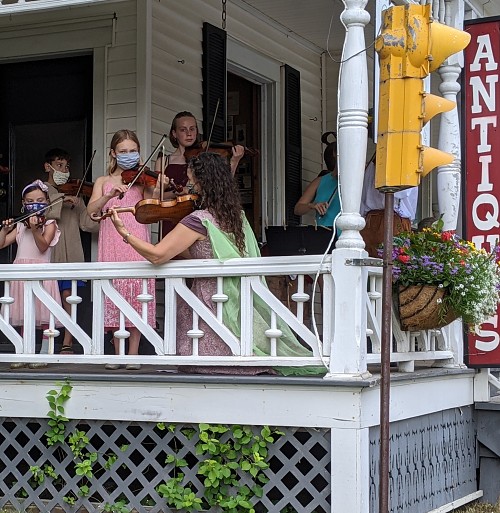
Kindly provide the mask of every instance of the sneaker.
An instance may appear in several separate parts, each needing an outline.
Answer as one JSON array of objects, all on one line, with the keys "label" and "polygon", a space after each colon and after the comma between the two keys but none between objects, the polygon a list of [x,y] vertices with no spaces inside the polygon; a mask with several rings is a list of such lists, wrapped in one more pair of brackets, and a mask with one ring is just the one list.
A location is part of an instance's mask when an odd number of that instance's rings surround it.
[{"label": "sneaker", "polygon": [[10,368],[13,369],[18,369],[26,367],[26,364],[22,362],[14,362],[10,364]]},{"label": "sneaker", "polygon": [[109,363],[105,365],[105,369],[108,370],[116,370],[121,368],[121,365],[119,364],[113,364]]},{"label": "sneaker", "polygon": [[48,364],[43,362],[38,362],[34,363],[29,363],[28,366],[31,369],[42,368],[47,367]]},{"label": "sneaker", "polygon": [[127,364],[125,368],[127,369],[125,370],[139,370],[141,369],[141,365],[139,364]]}]

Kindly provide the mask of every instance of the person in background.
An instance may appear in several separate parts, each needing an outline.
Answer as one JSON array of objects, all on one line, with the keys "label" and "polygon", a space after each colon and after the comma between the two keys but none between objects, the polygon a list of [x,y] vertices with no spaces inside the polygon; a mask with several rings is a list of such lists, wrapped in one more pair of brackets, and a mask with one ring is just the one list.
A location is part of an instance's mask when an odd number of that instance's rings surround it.
[{"label": "person in background", "polygon": [[[84,262],[84,253],[80,234],[80,230],[88,232],[98,232],[99,224],[91,220],[87,212],[86,206],[82,198],[59,192],[58,187],[67,183],[70,177],[70,156],[68,152],[60,148],[53,148],[46,153],[44,167],[45,171],[48,175],[46,182],[49,200],[52,205],[46,216],[47,218],[56,220],[60,231],[59,243],[52,249],[51,262],[56,263],[69,263]],[[71,280],[59,280],[59,287],[63,307],[67,313],[71,315],[71,306],[66,300],[71,294]],[[60,354],[73,354],[73,338],[70,332],[66,328]],[[78,279],[77,286],[84,287],[86,283]]]},{"label": "person in background", "polygon": [[[378,191],[375,187],[375,165],[374,158],[372,158],[365,170],[361,202],[361,214],[365,219],[366,223],[364,228],[360,232],[365,244],[365,248],[370,256],[376,258],[380,257],[378,250],[384,239],[384,218],[385,194]],[[412,227],[412,221],[415,219],[418,199],[418,187],[413,187],[394,193],[394,219],[393,224],[394,236],[405,231],[411,231]]]},{"label": "person in background", "polygon": [[[101,212],[113,207],[133,206],[143,199],[151,199],[153,188],[135,184],[130,187],[122,183],[122,171],[136,168],[140,162],[140,144],[135,132],[128,130],[120,130],[113,135],[110,145],[109,160],[107,175],[97,178],[87,208],[90,217],[95,217]],[[141,261],[145,259],[130,247],[128,238],[133,235],[149,242],[150,233],[147,225],[138,223],[133,213],[123,213],[123,223],[127,230],[127,237],[119,237],[109,217],[100,221],[98,244],[98,262],[122,262]],[[131,304],[138,313],[142,314],[142,303],[136,298],[143,293],[142,279],[115,279],[112,286]],[[105,298],[104,324],[106,331],[116,331],[120,325],[120,311],[110,299]],[[129,320],[125,318],[125,327],[130,332],[128,354],[137,355],[139,350],[140,332]],[[148,305],[148,323],[154,328],[156,324],[155,293],[155,279],[149,279],[147,288],[153,299]],[[108,363],[105,367],[109,370],[119,369],[121,365]],[[126,370],[137,370],[141,366],[137,364],[127,364]],[[115,353],[119,355],[119,340],[114,336]]]},{"label": "person in background", "polygon": [[[14,264],[42,264],[50,262],[52,249],[58,242],[60,234],[56,220],[44,218],[49,203],[48,188],[41,180],[36,180],[25,187],[22,192],[22,212],[27,214],[32,213],[24,222],[13,223],[12,219],[4,221],[0,230],[0,250],[16,242],[18,246]],[[9,307],[10,322],[12,326],[24,326],[24,281],[15,280],[10,283],[10,294],[15,300]],[[35,315],[36,327],[43,330],[48,328],[50,320],[50,311],[37,297],[35,301]],[[57,281],[49,280],[43,282],[43,288],[61,305],[60,295]],[[48,353],[48,337],[43,334],[41,349],[41,353]],[[47,363],[30,363],[29,368],[45,367]],[[11,364],[11,368],[20,368],[25,365],[21,362]],[[1,312],[3,316],[6,305],[2,305]]]},{"label": "person in background", "polygon": [[[196,119],[192,113],[187,111],[183,111],[176,114],[173,120],[169,134],[169,139],[171,144],[175,149],[173,153],[167,156],[160,153],[159,154],[155,164],[155,171],[160,172],[163,170],[166,177],[173,181],[175,185],[183,187],[182,194],[190,193],[186,187],[188,179],[187,174],[187,162],[184,154],[186,149],[198,144],[199,142],[199,133]],[[233,176],[244,153],[244,146],[237,145],[232,148],[232,155],[230,161],[230,166]],[[162,199],[170,199],[175,198],[178,193],[168,183]],[[166,235],[174,226],[168,222],[163,222],[162,236]],[[160,198],[160,189],[157,188],[153,194],[154,198]]]},{"label": "person in background", "polygon": [[[340,211],[340,203],[338,174],[336,169],[337,155],[337,148],[336,141],[328,142],[328,136],[332,134],[335,135],[334,132],[328,132],[322,135],[322,142],[327,144],[323,154],[324,161],[327,169],[325,174],[323,170],[307,187],[299,200],[294,207],[294,214],[302,216],[311,211],[315,211],[315,221],[317,225],[327,228],[332,229],[334,222]],[[340,233],[337,229],[336,240]]]},{"label": "person in background", "polygon": [[[153,264],[158,265],[168,262],[178,255],[201,260],[215,258],[222,260],[233,258],[255,257],[260,255],[256,239],[242,209],[236,183],[224,158],[214,153],[204,152],[190,160],[187,171],[189,183],[201,199],[200,208],[182,219],[156,246],[129,231],[120,214],[112,210],[112,220],[120,237],[126,239],[132,248]],[[223,322],[235,336],[240,337],[240,279],[236,277],[224,278],[224,293],[229,297],[223,308]],[[193,355],[193,341],[189,334],[193,327],[193,310],[185,301],[179,301],[177,313],[177,354],[182,355]],[[227,356],[232,354],[231,349],[213,329],[200,317],[198,327],[203,334],[198,341],[199,356]],[[260,355],[270,354],[270,343],[265,334],[270,325],[270,311],[264,303],[254,308],[254,353]],[[217,290],[217,277],[194,278],[191,290],[215,316],[217,304],[212,300]],[[300,344],[288,327],[280,322],[278,327],[284,333],[277,341],[279,356],[310,356],[311,352]],[[274,371],[268,368],[256,367],[217,367],[200,366],[185,368],[187,372],[241,374],[257,374]],[[285,374],[324,374],[327,369],[314,367],[278,369]],[[258,297],[254,304],[259,304]]]}]

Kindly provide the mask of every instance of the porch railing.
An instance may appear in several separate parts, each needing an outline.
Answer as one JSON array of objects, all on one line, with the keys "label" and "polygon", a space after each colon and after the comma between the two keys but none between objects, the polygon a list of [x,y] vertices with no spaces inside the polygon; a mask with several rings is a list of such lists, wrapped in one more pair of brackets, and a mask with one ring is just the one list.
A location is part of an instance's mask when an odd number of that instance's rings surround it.
[{"label": "porch railing", "polygon": [[[94,364],[115,363],[133,363],[182,366],[189,365],[299,367],[314,365],[328,366],[336,354],[335,330],[344,320],[333,316],[335,296],[349,297],[353,290],[338,290],[335,286],[335,276],[343,272],[343,268],[332,270],[332,260],[329,255],[322,263],[322,256],[298,256],[230,260],[222,263],[216,260],[196,260],[176,261],[157,267],[145,262],[32,265],[0,265],[0,281],[5,285],[0,301],[4,309],[0,319],[0,331],[13,345],[14,353],[0,353],[0,361],[9,362],[84,363]],[[401,371],[412,372],[416,361],[431,361],[460,366],[460,356],[453,348],[453,332],[446,329],[412,333],[403,333],[395,319],[391,360],[397,363]],[[367,273],[364,304],[351,306],[366,310],[367,344],[359,350],[367,353],[360,361],[376,364],[380,362],[381,304],[381,269],[369,267]],[[226,299],[223,287],[224,277],[241,277],[241,334],[238,338],[225,326],[222,313]],[[190,357],[177,355],[176,315],[179,297],[188,304],[192,313],[192,325],[186,333],[193,341],[193,353]],[[199,356],[196,342],[203,335],[198,326],[201,318],[230,346],[232,356]],[[120,355],[110,355],[105,353],[104,302],[106,296],[120,309],[120,325],[113,335],[120,341]],[[215,316],[191,291],[185,280],[199,277],[214,277],[217,282],[217,293],[212,297],[217,306]],[[262,277],[292,275],[296,281],[296,290],[289,300],[295,304],[293,310],[273,295],[263,282]],[[49,354],[36,354],[35,298],[40,299],[50,311],[50,325],[44,332],[49,338]],[[138,298],[142,303],[142,312],[138,313],[113,287],[112,279],[135,278],[144,280],[143,292]],[[155,355],[124,356],[125,340],[129,334],[125,326],[125,317],[131,321],[152,346]],[[280,356],[277,350],[279,338],[283,335],[279,322],[287,324],[306,348],[311,350],[310,356],[297,357]],[[21,279],[25,285],[23,330],[10,325],[9,309],[14,300],[10,295],[10,283]],[[43,280],[72,280],[72,292],[68,300],[71,305],[70,316],[42,287]],[[165,313],[158,330],[148,324],[147,320],[153,297],[146,287],[149,278],[156,279],[157,290],[162,290]],[[78,294],[76,279],[87,280],[92,292],[91,329],[88,333],[78,322],[82,299]],[[59,325],[69,330],[82,347],[84,354],[62,355],[55,354],[54,341],[61,330]],[[253,322],[253,299],[257,295],[267,306],[271,323],[256,334]],[[270,352],[269,356],[254,356],[254,341],[258,334],[266,338]],[[311,279],[318,273],[322,278],[322,284],[312,298]]]}]

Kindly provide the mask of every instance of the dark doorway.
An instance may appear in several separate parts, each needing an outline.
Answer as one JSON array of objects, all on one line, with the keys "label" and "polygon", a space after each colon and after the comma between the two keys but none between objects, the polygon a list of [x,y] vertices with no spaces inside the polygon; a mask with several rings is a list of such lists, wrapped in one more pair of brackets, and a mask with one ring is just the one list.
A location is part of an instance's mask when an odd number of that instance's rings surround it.
[{"label": "dark doorway", "polygon": [[[7,191],[7,195],[0,195],[0,219],[19,216],[21,190],[28,183],[38,178],[45,180],[46,174],[43,168],[44,156],[47,150],[54,147],[60,147],[67,150],[72,156],[71,174],[72,178],[81,178],[92,151],[92,105],[93,59],[91,54],[83,56],[0,64],[1,79],[0,84],[0,164],[9,168],[9,173],[0,174],[0,185],[3,180]],[[13,249],[0,251],[0,263],[12,262],[13,257]],[[90,259],[90,235],[83,233],[82,237],[86,259]]]},{"label": "dark doorway", "polygon": [[[232,73],[227,73],[227,139],[235,144],[240,144],[252,150],[258,150],[260,138],[259,130],[260,124],[260,86]],[[240,162],[236,175],[239,186],[242,203],[246,216],[258,239],[261,239],[262,225],[262,216],[261,199],[262,195],[261,184],[260,160],[258,156],[250,156],[246,154]]]},{"label": "dark doorway", "polygon": [[[71,178],[81,178],[92,153],[93,71],[93,59],[91,54],[77,57],[43,59],[21,62],[0,64],[0,167],[0,200],[0,220],[20,215],[22,188],[28,183],[38,178],[44,181],[47,177],[43,167],[45,154],[50,148],[61,147],[72,155],[71,168]],[[83,307],[78,310],[79,322],[88,332],[90,323],[82,320],[92,318],[84,311],[91,307],[89,286],[79,291],[83,298]],[[0,263],[9,263],[13,261],[16,249],[14,245],[0,251]],[[90,259],[91,239],[90,234],[81,232],[86,261]],[[11,352],[13,347],[0,336],[0,352]],[[41,334],[37,332],[37,340],[41,340]]]}]

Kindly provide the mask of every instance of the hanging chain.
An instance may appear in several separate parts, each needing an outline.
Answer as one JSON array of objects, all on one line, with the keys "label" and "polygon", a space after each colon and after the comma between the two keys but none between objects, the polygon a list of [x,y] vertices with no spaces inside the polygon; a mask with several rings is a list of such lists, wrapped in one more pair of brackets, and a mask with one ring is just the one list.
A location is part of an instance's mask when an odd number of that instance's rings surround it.
[{"label": "hanging chain", "polygon": [[225,30],[226,28],[226,20],[227,16],[226,9],[227,0],[222,0],[222,29]]}]

